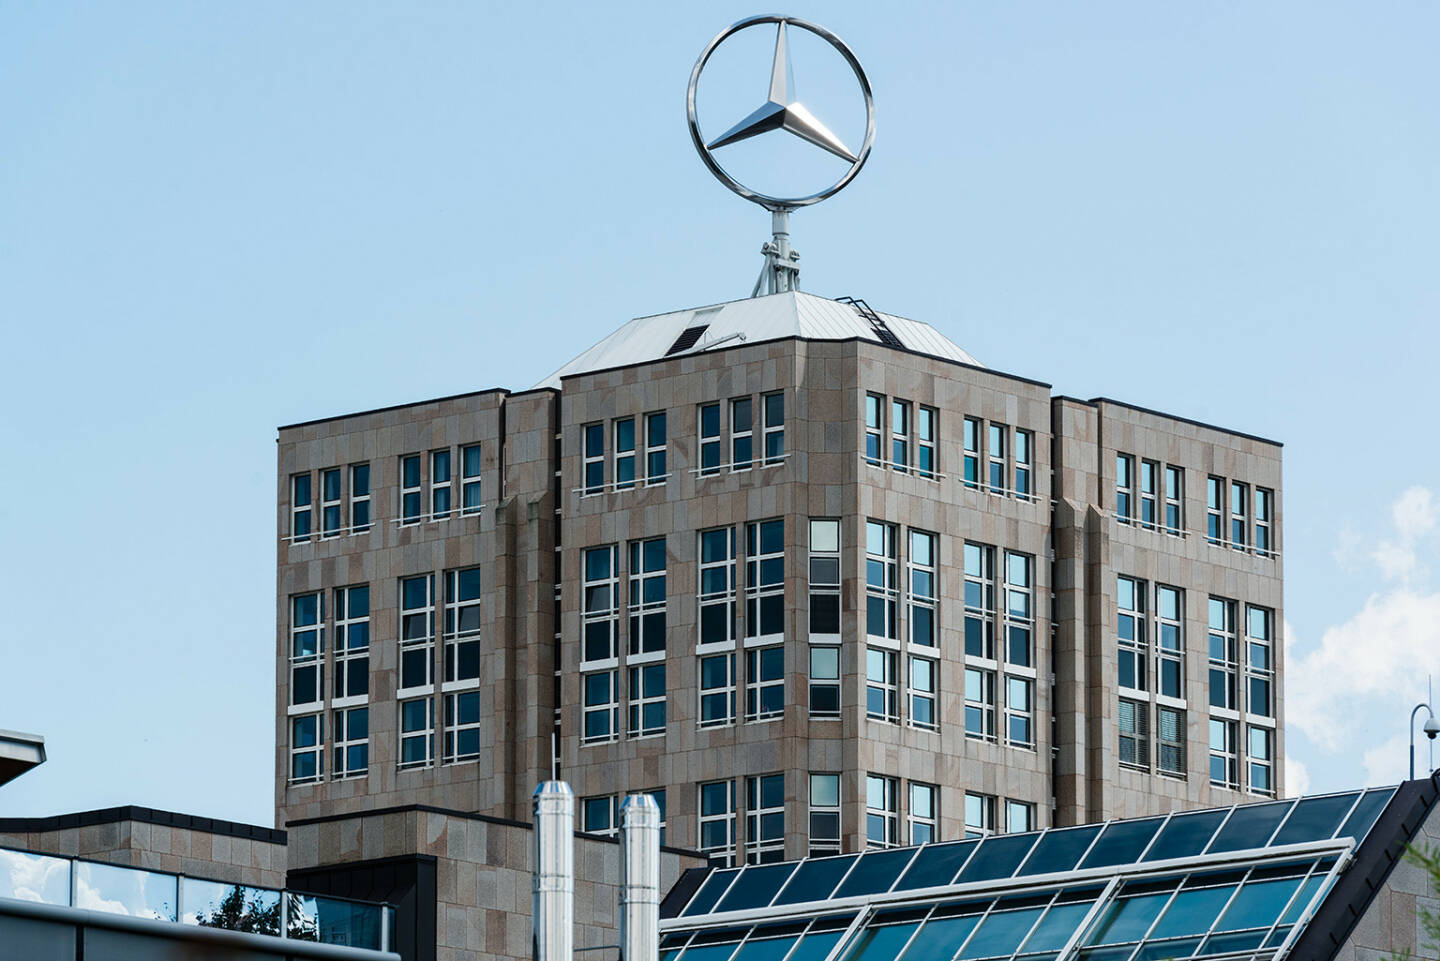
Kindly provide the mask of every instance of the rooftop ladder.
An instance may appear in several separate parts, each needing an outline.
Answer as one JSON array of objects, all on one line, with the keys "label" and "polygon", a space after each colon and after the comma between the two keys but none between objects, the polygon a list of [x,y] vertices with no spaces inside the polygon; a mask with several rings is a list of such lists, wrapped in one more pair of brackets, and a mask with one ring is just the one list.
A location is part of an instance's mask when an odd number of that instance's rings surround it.
[{"label": "rooftop ladder", "polygon": [[847,296],[837,297],[837,302],[848,304],[855,309],[860,316],[869,322],[878,340],[887,346],[904,350],[905,346],[889,327],[880,315],[873,311],[864,300]]}]

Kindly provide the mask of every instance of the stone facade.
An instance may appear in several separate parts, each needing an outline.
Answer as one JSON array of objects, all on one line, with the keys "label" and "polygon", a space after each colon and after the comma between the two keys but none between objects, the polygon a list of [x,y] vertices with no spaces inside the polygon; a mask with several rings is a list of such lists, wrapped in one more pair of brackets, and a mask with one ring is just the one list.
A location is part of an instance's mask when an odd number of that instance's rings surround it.
[{"label": "stone facade", "polygon": [[[1440,917],[1440,893],[1426,871],[1409,861],[1403,859],[1398,861],[1359,918],[1349,936],[1334,956],[1334,961],[1389,961],[1407,950],[1415,961],[1440,958],[1440,945],[1428,936],[1423,925],[1421,912],[1427,912],[1433,917]],[[1419,827],[1411,843],[1415,848],[1440,850],[1440,806],[1434,806]]]}]

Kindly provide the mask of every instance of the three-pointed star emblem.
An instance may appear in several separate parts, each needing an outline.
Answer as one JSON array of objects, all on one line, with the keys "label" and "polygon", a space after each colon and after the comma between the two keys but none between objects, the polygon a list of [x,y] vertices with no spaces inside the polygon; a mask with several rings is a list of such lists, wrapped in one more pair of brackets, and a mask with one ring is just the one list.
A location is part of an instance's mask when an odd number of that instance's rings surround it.
[{"label": "three-pointed star emblem", "polygon": [[801,103],[790,99],[786,23],[782,20],[778,26],[768,99],[765,103],[723,134],[708,144],[707,149],[712,150],[776,129],[783,129],[851,163],[857,161],[857,156]]}]

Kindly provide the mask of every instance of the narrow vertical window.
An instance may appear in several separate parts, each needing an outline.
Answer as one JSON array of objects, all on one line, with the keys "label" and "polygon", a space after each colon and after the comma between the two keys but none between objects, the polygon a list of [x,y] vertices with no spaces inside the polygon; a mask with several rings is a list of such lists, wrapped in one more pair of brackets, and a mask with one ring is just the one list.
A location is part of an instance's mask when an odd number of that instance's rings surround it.
[{"label": "narrow vertical window", "polygon": [[1035,806],[1031,803],[1013,800],[1006,800],[1006,830],[1010,833],[1021,833],[1030,831],[1035,829]]},{"label": "narrow vertical window", "polygon": [[398,685],[400,689],[426,688],[433,684],[434,652],[434,618],[433,603],[434,575],[421,575],[402,579],[400,583],[400,675]]},{"label": "narrow vertical window", "polygon": [[582,744],[589,744],[613,741],[618,738],[618,707],[617,673],[614,669],[582,674],[583,700],[583,715]]},{"label": "narrow vertical window", "polygon": [[293,474],[291,486],[292,522],[292,541],[297,542],[309,541],[312,529],[312,486],[311,473]]},{"label": "narrow vertical window", "polygon": [[333,715],[334,748],[332,771],[335,778],[359,777],[368,773],[368,707],[334,710]]},{"label": "narrow vertical window", "polygon": [[813,642],[818,636],[839,638],[840,629],[840,524],[837,519],[811,519],[809,523],[810,540],[809,553],[809,633]]},{"label": "narrow vertical window", "polygon": [[321,478],[322,500],[322,537],[328,538],[338,536],[343,525],[342,516],[341,468],[322,470]]},{"label": "narrow vertical window", "polygon": [[784,522],[780,519],[746,524],[745,590],[746,594],[745,635],[747,639],[784,639]]},{"label": "narrow vertical window", "polygon": [[733,864],[735,837],[735,810],[734,781],[723,780],[699,784],[698,849],[708,855],[711,863],[727,866]]},{"label": "narrow vertical window", "polygon": [[1172,466],[1165,466],[1164,481],[1165,513],[1164,518],[1166,533],[1179,536],[1183,530],[1182,503],[1183,483],[1183,469]]},{"label": "narrow vertical window", "polygon": [[1269,556],[1272,550],[1272,520],[1274,495],[1272,490],[1256,486],[1254,494],[1254,516],[1255,524],[1254,537],[1256,553],[1262,556]]},{"label": "narrow vertical window", "polygon": [[867,678],[867,718],[888,723],[896,723],[898,719],[898,699],[896,677],[897,653],[880,648],[871,647],[866,650]]},{"label": "narrow vertical window", "polygon": [[937,471],[936,446],[938,430],[938,414],[935,408],[921,405],[917,408],[916,425],[916,470],[920,476],[929,479],[934,479]]},{"label": "narrow vertical window", "polygon": [[869,774],[866,780],[866,846],[872,848],[883,848],[895,846],[899,843],[898,831],[897,782],[895,778]]},{"label": "narrow vertical window", "polygon": [[908,471],[910,460],[910,402],[892,399],[891,408],[891,465],[894,470],[901,472]]},{"label": "narrow vertical window", "polygon": [[897,607],[897,555],[895,526],[874,520],[866,522],[866,536],[867,634],[871,637],[893,641],[898,640]]},{"label": "narrow vertical window", "polygon": [[818,857],[841,853],[840,775],[833,773],[810,773],[809,778],[809,857]]},{"label": "narrow vertical window", "polygon": [[661,537],[643,541],[630,542],[629,591],[629,654],[633,656],[665,652],[667,591],[666,584],[666,539]]},{"label": "narrow vertical window", "polygon": [[1032,643],[1034,618],[1033,605],[1033,559],[1030,555],[1005,551],[1006,601],[1005,617],[1006,661],[1013,666],[1034,667],[1034,656]]},{"label": "narrow vertical window", "polygon": [[1132,521],[1134,506],[1134,459],[1130,455],[1116,454],[1116,517],[1119,522],[1128,524]]},{"label": "narrow vertical window", "polygon": [[368,696],[370,620],[369,586],[359,586],[340,588],[335,591],[334,696],[337,700]]},{"label": "narrow vertical window", "polygon": [[936,801],[938,789],[935,785],[911,782],[909,786],[910,790],[908,816],[908,843],[912,845],[926,844],[936,840],[938,815]]},{"label": "narrow vertical window", "polygon": [[966,667],[965,672],[965,714],[966,736],[977,739],[994,741],[995,737],[995,671]]},{"label": "narrow vertical window", "polygon": [[1147,665],[1148,661],[1147,624],[1145,603],[1147,586],[1145,582],[1126,577],[1117,577],[1117,623],[1118,683],[1122,690],[1148,691]]},{"label": "narrow vertical window", "polygon": [[1238,665],[1234,602],[1211,596],[1208,607],[1209,703],[1211,707],[1229,710],[1236,710],[1236,680]]},{"label": "narrow vertical window", "polygon": [[1236,550],[1245,550],[1248,540],[1247,534],[1248,528],[1248,485],[1238,482],[1232,481],[1230,486],[1231,542],[1230,546]]},{"label": "narrow vertical window", "polygon": [[967,488],[978,489],[980,482],[980,451],[981,423],[978,419],[966,417],[964,421],[963,435],[964,458],[963,463],[963,482]]},{"label": "narrow vertical window", "polygon": [[1139,514],[1141,525],[1148,530],[1155,530],[1157,521],[1157,501],[1159,477],[1159,466],[1156,461],[1142,460],[1140,466],[1140,509]]},{"label": "narrow vertical window", "polygon": [[699,690],[700,702],[699,723],[701,727],[718,727],[733,724],[735,719],[735,655],[731,653],[704,656],[699,659]]},{"label": "narrow vertical window", "polygon": [[351,534],[357,534],[368,532],[371,525],[371,505],[370,464],[364,463],[352,465],[350,469],[350,516]]},{"label": "narrow vertical window", "polygon": [[1014,455],[1015,469],[1014,489],[1018,499],[1030,500],[1032,493],[1033,432],[1017,429],[1015,433]]},{"label": "narrow vertical window", "polygon": [[1246,709],[1250,714],[1268,717],[1274,717],[1273,691],[1274,671],[1272,640],[1273,612],[1266,608],[1250,605],[1246,607],[1246,630],[1248,697]]},{"label": "narrow vertical window", "polygon": [[1248,726],[1248,786],[1252,792],[1269,795],[1274,793],[1273,776],[1273,731],[1257,726]]},{"label": "narrow vertical window", "polygon": [[421,474],[421,459],[419,453],[400,457],[401,497],[402,524],[411,524],[418,523],[421,517],[422,509]]},{"label": "narrow vertical window", "polygon": [[938,587],[936,545],[936,535],[911,529],[909,533],[907,614],[910,643],[932,648],[938,645],[937,620]]},{"label": "narrow vertical window", "polygon": [[619,797],[615,795],[604,795],[583,798],[580,803],[582,830],[587,833],[607,837],[617,835],[619,826]]},{"label": "narrow vertical window", "polygon": [[1184,669],[1185,648],[1183,640],[1183,594],[1179,589],[1165,585],[1157,585],[1156,590],[1155,624],[1157,664],[1157,692],[1164,696],[1177,699],[1184,699]]},{"label": "narrow vertical window", "polygon": [[721,464],[720,420],[720,403],[702,404],[698,409],[698,430],[700,438],[700,474],[705,475],[714,474],[720,470]]},{"label": "narrow vertical window", "polygon": [[823,718],[838,718],[840,714],[840,697],[839,668],[840,648],[836,646],[826,646],[812,645],[809,650],[809,715],[812,719]]},{"label": "narrow vertical window", "polygon": [[629,736],[633,738],[664,734],[666,726],[666,666],[664,662],[629,667]]},{"label": "narrow vertical window", "polygon": [[1118,716],[1119,738],[1119,749],[1118,760],[1121,765],[1149,770],[1149,732],[1148,728],[1149,710],[1148,702],[1122,698],[1119,702]]},{"label": "narrow vertical window", "polygon": [[1238,787],[1235,722],[1213,718],[1210,721],[1210,782],[1214,785],[1232,789]]},{"label": "narrow vertical window", "polygon": [[994,796],[967,792],[964,799],[965,811],[965,838],[981,838],[994,833],[996,829],[996,800]]},{"label": "narrow vertical window", "polygon": [[636,444],[635,421],[634,417],[630,417],[615,420],[613,425],[614,441],[614,463],[613,474],[616,490],[629,489],[635,487],[636,477]]},{"label": "narrow vertical window", "polygon": [[322,714],[312,714],[292,718],[290,724],[290,750],[291,754],[290,781],[294,783],[307,783],[323,779],[324,723]]},{"label": "narrow vertical window", "polygon": [[753,462],[753,415],[751,398],[745,397],[732,400],[730,409],[731,451],[731,471],[749,470]]},{"label": "narrow vertical window", "polygon": [[1207,480],[1207,538],[1210,544],[1221,545],[1224,536],[1223,519],[1223,479],[1211,475]]},{"label": "narrow vertical window", "polygon": [[619,613],[617,548],[613,545],[586,549],[583,553],[584,567],[583,603],[582,608],[583,662],[596,665],[611,661],[617,657],[618,624]]},{"label": "narrow vertical window", "polygon": [[995,592],[993,567],[995,548],[966,541],[964,548],[965,655],[969,657],[995,660],[994,648]]},{"label": "narrow vertical window", "polygon": [[646,481],[647,485],[657,485],[664,484],[668,477],[666,412],[661,411],[647,414],[645,418],[645,449]]},{"label": "narrow vertical window", "polygon": [[883,415],[885,400],[883,396],[874,394],[867,394],[865,401],[865,417],[866,435],[865,446],[867,463],[872,466],[881,466],[884,457],[883,442]]},{"label": "narrow vertical window", "polygon": [[478,681],[480,674],[480,652],[482,616],[481,599],[481,573],[479,568],[445,571],[444,652],[444,671],[446,684]]},{"label": "narrow vertical window", "polygon": [[1007,440],[1009,427],[1002,424],[990,423],[988,434],[989,489],[991,493],[1002,495],[1008,493],[1006,482],[1007,466]]},{"label": "narrow vertical window", "polygon": [[1157,709],[1157,767],[1161,772],[1184,777],[1186,773],[1186,711],[1179,709],[1159,705]]},{"label": "narrow vertical window", "polygon": [[477,760],[480,754],[480,691],[467,692],[446,694],[444,699],[443,763],[449,764]]},{"label": "narrow vertical window", "polygon": [[917,727],[934,731],[937,726],[937,716],[936,705],[938,668],[936,660],[920,657],[910,657],[909,702],[908,710],[910,722]]},{"label": "narrow vertical window", "polygon": [[605,452],[604,448],[605,430],[603,423],[586,424],[582,429],[583,445],[583,495],[591,495],[600,493],[604,490],[605,476]]},{"label": "narrow vertical window", "polygon": [[1027,678],[1006,676],[1006,732],[1008,741],[1012,746],[1033,747],[1035,743],[1034,724],[1033,682]]},{"label": "narrow vertical window", "polygon": [[291,638],[290,651],[291,667],[290,706],[318,704],[324,700],[323,661],[325,645],[325,629],[324,594],[316,592],[294,596],[291,601]]},{"label": "narrow vertical window", "polygon": [[431,452],[431,521],[448,519],[451,510],[452,494],[451,452],[447,449]]},{"label": "narrow vertical window", "polygon": [[699,644],[704,645],[735,641],[736,600],[735,543],[734,528],[725,527],[701,532],[700,537],[699,606]]},{"label": "narrow vertical window", "polygon": [[746,823],[745,856],[746,863],[754,864],[778,862],[784,858],[784,774],[776,773],[746,778]]},{"label": "narrow vertical window", "polygon": [[745,719],[750,722],[766,720],[782,717],[784,710],[784,645],[775,645],[766,647],[749,649],[745,652],[746,666],[746,696]]},{"label": "narrow vertical window", "polygon": [[763,439],[766,466],[782,463],[785,456],[785,399],[782,391],[762,396],[764,434]]},{"label": "narrow vertical window", "polygon": [[404,769],[430,766],[434,757],[434,710],[432,698],[427,698],[400,701],[398,706],[399,714],[400,745],[399,768]]},{"label": "narrow vertical window", "polygon": [[461,448],[462,484],[461,506],[463,515],[478,513],[483,506],[482,487],[482,447],[478,443]]}]

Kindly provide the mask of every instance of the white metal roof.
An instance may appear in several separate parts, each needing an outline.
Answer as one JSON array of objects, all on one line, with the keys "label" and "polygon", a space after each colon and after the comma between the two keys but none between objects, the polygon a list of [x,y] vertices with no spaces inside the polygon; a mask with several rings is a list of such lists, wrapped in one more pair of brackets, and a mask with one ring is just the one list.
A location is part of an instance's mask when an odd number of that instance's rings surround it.
[{"label": "white metal roof", "polygon": [[[786,292],[699,308],[635,318],[537,384],[537,388],[560,388],[562,378],[575,374],[657,360],[665,356],[685,329],[708,324],[698,343],[684,353],[700,353],[712,347],[736,346],[741,334],[747,343],[794,337],[816,340],[862,339],[881,343],[871,323],[850,305],[802,292]],[[906,349],[980,367],[980,361],[926,323],[882,313],[878,314]]]}]

